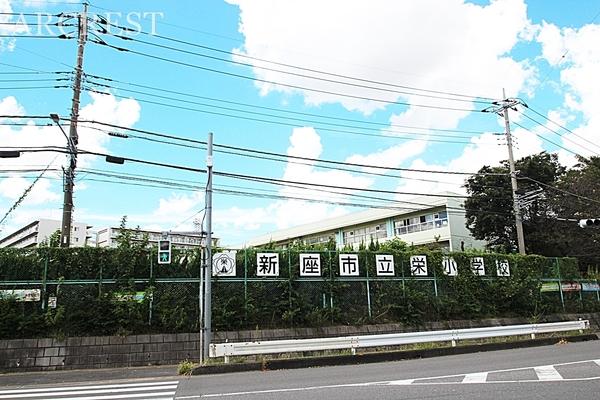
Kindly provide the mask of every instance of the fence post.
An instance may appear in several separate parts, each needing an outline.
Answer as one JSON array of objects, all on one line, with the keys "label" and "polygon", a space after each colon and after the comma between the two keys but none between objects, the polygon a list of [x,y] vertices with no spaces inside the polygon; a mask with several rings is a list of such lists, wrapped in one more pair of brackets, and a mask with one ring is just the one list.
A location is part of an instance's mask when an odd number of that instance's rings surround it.
[{"label": "fence post", "polygon": [[46,301],[47,281],[48,257],[48,253],[46,252],[44,259],[44,267],[42,279],[42,301],[41,306],[42,310],[45,310],[46,306]]},{"label": "fence post", "polygon": [[[152,248],[150,249],[149,258],[150,265],[149,272],[149,277],[148,281],[146,285],[146,292],[148,288],[148,285],[152,282],[153,272],[153,253]],[[148,325],[151,325],[152,321],[153,311],[153,303],[154,291],[152,291],[149,303],[149,308]]]},{"label": "fence post", "polygon": [[244,325],[246,326],[248,321],[247,310],[247,268],[248,260],[247,255],[248,249],[244,247]]},{"label": "fence post", "polygon": [[[292,279],[291,258],[291,253],[289,248],[289,246],[287,250],[288,268],[288,286],[289,308],[290,312],[293,308],[292,307]],[[291,321],[291,325],[293,326],[293,321]]]},{"label": "fence post", "polygon": [[436,270],[435,265],[432,265],[433,275],[434,292],[436,299],[438,296],[438,290],[436,274]]},{"label": "fence post", "polygon": [[365,252],[365,257],[366,277],[366,289],[367,299],[368,313],[368,317],[370,318],[372,317],[371,300],[370,291],[369,272],[369,268],[368,261],[367,252]]},{"label": "fence post", "polygon": [[333,324],[333,286],[334,282],[333,273],[333,269],[331,259],[332,259],[331,254],[331,250],[327,250],[328,256],[328,260],[330,279],[330,309],[332,312],[330,313],[331,317],[331,321]]},{"label": "fence post", "polygon": [[404,269],[403,265],[404,265],[402,256],[401,258],[400,256],[400,266],[402,278],[402,287],[404,300],[406,297],[405,278]]},{"label": "fence post", "polygon": [[555,257],[555,263],[557,267],[557,273],[558,277],[559,289],[560,297],[563,310],[563,312],[565,311],[565,307],[564,296],[562,290],[562,285],[560,269],[560,264],[557,257],[556,259]]}]

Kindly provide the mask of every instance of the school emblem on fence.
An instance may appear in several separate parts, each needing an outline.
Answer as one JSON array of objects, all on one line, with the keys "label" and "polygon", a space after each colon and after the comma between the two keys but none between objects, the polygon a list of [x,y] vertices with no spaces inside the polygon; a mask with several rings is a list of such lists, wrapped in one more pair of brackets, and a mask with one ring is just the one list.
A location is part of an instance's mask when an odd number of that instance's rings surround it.
[{"label": "school emblem on fence", "polygon": [[218,253],[214,254],[213,258],[212,269],[212,275],[215,276],[236,277],[236,251],[225,251],[227,252]]}]

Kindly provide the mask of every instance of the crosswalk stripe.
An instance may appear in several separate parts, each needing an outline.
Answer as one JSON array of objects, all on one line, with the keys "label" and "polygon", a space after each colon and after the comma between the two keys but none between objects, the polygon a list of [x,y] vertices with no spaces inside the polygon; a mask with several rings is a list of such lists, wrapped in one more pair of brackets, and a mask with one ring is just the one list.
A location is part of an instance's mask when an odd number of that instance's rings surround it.
[{"label": "crosswalk stripe", "polygon": [[160,386],[156,386],[148,387],[143,389],[136,387],[103,389],[66,391],[42,392],[30,393],[26,391],[19,394],[14,394],[0,395],[0,399],[19,398],[33,398],[46,396],[51,393],[55,396],[82,395],[89,394],[108,394],[113,393],[138,392],[145,390],[155,392],[164,392],[168,390],[176,390],[178,385],[162,385]]},{"label": "crosswalk stripe", "polygon": [[149,382],[78,386],[69,386],[42,388],[28,388],[13,389],[0,391],[0,399],[27,400],[27,399],[36,400],[46,399],[67,400],[111,400],[124,399],[173,400],[175,396],[179,381],[170,381],[158,382]]},{"label": "crosswalk stripe", "polygon": [[[161,396],[160,398],[164,399],[168,399],[172,400],[176,393],[176,391],[169,392],[152,393],[120,394],[122,395],[110,394],[109,392],[105,392],[105,394],[93,396],[75,397],[61,397],[60,396],[60,400],[112,400],[121,399],[140,398],[157,400],[157,396]],[[45,397],[45,399],[51,399],[59,396],[56,392],[51,394],[52,397]],[[9,397],[12,399],[17,399],[24,398],[21,396]],[[58,397],[55,399],[59,399]],[[170,397],[163,397],[168,396]]]},{"label": "crosswalk stripe", "polygon": [[480,372],[480,373],[476,373],[466,374],[463,380],[462,379],[462,383],[483,383],[487,381],[488,372]]},{"label": "crosswalk stripe", "polygon": [[118,388],[139,387],[141,391],[148,387],[154,386],[169,385],[178,385],[179,381],[167,381],[163,382],[146,382],[127,384],[114,384],[102,385],[82,386],[58,387],[46,388],[26,389],[22,389],[0,390],[0,395],[3,394],[18,393],[25,392],[29,393],[44,392],[44,393],[49,392],[63,391],[80,390],[107,389]]},{"label": "crosswalk stripe", "polygon": [[553,365],[548,365],[546,366],[542,366],[534,367],[534,370],[537,375],[539,381],[548,381],[563,380],[563,378],[554,367]]}]

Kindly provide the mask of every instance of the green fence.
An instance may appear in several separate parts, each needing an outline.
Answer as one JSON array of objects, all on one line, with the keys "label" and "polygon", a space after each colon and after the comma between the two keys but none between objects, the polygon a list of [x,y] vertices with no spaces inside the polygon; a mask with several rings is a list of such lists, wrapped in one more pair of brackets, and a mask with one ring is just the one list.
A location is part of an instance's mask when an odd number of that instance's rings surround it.
[{"label": "green fence", "polygon": [[[358,256],[357,276],[342,276],[338,251],[263,251],[279,255],[278,276],[260,277],[257,262],[257,249],[246,249],[235,253],[236,271],[232,276],[212,277],[213,330],[280,328],[351,324],[401,322],[417,325],[432,320],[513,316],[536,317],[551,313],[600,310],[600,295],[597,282],[581,279],[575,260],[512,255],[456,253],[446,254],[428,251],[394,252],[355,251]],[[190,332],[199,330],[199,304],[201,257],[198,251],[174,252],[172,264],[156,265],[156,252],[127,249],[85,249],[65,249],[1,250],[0,258],[0,338],[57,335],[95,335],[163,332]],[[301,276],[300,254],[319,255],[321,270],[318,276]],[[382,276],[377,273],[376,254],[393,256],[393,274]],[[425,275],[415,277],[410,258],[415,255],[426,257],[427,270]],[[457,276],[447,276],[442,264],[443,257],[450,257],[456,262]],[[474,257],[482,257],[486,273],[480,276],[474,272],[472,261]],[[509,262],[510,276],[499,276],[497,263]]]}]

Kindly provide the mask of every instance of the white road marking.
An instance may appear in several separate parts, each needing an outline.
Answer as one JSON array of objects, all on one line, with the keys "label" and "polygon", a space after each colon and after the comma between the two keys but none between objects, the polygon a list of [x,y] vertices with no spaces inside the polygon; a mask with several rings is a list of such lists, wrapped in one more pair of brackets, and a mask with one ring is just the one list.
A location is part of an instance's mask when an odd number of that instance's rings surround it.
[{"label": "white road marking", "polygon": [[[535,379],[519,380],[487,381],[487,376],[492,373],[496,373],[528,370],[533,369],[537,372],[536,368],[545,373],[549,374],[549,367],[555,370],[555,366],[575,365],[585,363],[595,362],[600,366],[600,360],[593,359],[555,364],[551,366],[534,366],[495,370],[475,373],[447,375],[430,377],[421,377],[409,379],[386,381],[378,381],[361,383],[329,385],[288,388],[221,393],[205,394],[197,396],[188,396],[176,397],[176,399],[212,398],[223,397],[229,397],[262,394],[308,391],[330,389],[356,387],[381,386],[427,385],[449,385],[472,384],[494,384],[527,383],[534,383],[555,382],[559,379],[545,380]],[[563,379],[561,375],[560,382],[572,382],[600,380],[600,376],[581,378],[575,378]],[[420,382],[426,380],[454,378],[457,377],[464,377],[461,382]]]},{"label": "white road marking", "polygon": [[553,365],[542,366],[534,367],[534,370],[537,375],[539,381],[552,381],[563,380],[563,378],[554,367]]},{"label": "white road marking", "polygon": [[47,393],[60,391],[83,390],[106,389],[118,388],[139,387],[141,391],[145,387],[151,386],[170,385],[177,385],[179,381],[169,381],[165,382],[154,382],[131,384],[120,384],[104,385],[82,386],[75,386],[53,387],[50,388],[22,389],[0,390],[0,394],[5,394],[25,392],[31,393],[42,392]]},{"label": "white road marking", "polygon": [[25,399],[30,399],[34,400],[42,398],[44,399],[77,400],[102,400],[125,399],[134,399],[173,400],[178,386],[178,381],[170,381],[166,382],[151,382],[132,384],[115,384],[99,385],[77,386],[70,386],[43,388],[26,388],[6,390],[0,391],[0,399],[12,399],[16,400]]},{"label": "white road marking", "polygon": [[488,372],[480,372],[476,373],[466,374],[464,378],[461,383],[483,383],[487,381]]}]

